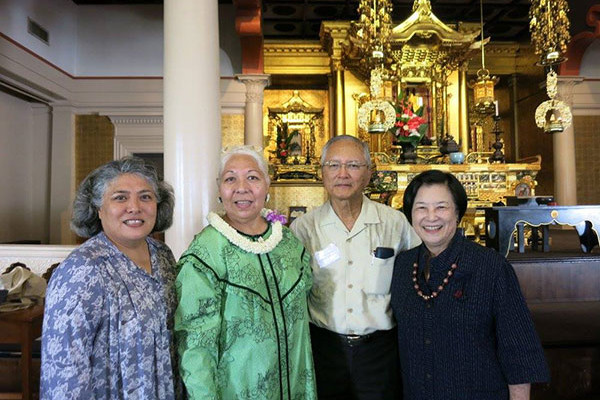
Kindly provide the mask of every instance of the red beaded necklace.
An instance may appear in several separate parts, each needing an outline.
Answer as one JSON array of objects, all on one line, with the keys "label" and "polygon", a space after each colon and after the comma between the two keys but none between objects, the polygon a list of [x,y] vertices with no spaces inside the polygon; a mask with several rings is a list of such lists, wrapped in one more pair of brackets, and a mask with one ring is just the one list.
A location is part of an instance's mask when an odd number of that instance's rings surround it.
[{"label": "red beaded necklace", "polygon": [[417,261],[413,265],[412,280],[414,284],[413,287],[417,293],[417,295],[424,299],[426,301],[436,298],[439,294],[445,287],[448,283],[450,278],[458,267],[457,262],[453,263],[448,271],[446,276],[438,287],[436,291],[432,291],[430,295],[425,295],[421,289],[417,279],[418,267],[419,253],[417,256]]}]

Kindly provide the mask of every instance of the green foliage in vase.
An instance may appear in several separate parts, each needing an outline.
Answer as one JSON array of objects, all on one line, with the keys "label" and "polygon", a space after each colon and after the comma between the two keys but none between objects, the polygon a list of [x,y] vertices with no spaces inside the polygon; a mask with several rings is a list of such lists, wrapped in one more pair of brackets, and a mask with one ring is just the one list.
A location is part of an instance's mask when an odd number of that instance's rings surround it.
[{"label": "green foliage in vase", "polygon": [[300,133],[298,130],[294,130],[288,133],[288,128],[286,123],[277,127],[277,135],[276,139],[277,143],[277,148],[275,152],[277,157],[282,161],[286,159],[294,151],[301,150],[300,144],[296,142],[291,142],[294,138],[300,135]]}]

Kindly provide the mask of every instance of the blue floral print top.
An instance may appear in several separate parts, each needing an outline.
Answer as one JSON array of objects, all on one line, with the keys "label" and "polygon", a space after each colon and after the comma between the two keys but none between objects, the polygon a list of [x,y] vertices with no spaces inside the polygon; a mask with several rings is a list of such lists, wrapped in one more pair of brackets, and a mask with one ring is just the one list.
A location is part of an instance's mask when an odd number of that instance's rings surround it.
[{"label": "blue floral print top", "polygon": [[174,283],[174,256],[165,244],[150,238],[146,238],[151,255],[152,275],[137,266],[126,256],[101,232],[73,251],[54,272],[47,292],[42,339],[42,368],[40,399],[174,399],[173,373],[171,360],[172,344],[171,334],[173,313],[175,306]]}]

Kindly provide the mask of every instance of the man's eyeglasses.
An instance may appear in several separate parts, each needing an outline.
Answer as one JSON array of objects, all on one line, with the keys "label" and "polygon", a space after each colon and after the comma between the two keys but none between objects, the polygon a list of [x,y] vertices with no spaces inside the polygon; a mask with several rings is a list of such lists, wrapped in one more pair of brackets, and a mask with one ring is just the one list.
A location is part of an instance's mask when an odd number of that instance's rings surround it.
[{"label": "man's eyeglasses", "polygon": [[356,172],[360,170],[363,167],[367,166],[367,163],[362,163],[351,161],[346,163],[342,163],[337,161],[326,161],[323,165],[324,168],[331,172],[336,172],[340,170],[342,166],[346,167],[347,171]]}]

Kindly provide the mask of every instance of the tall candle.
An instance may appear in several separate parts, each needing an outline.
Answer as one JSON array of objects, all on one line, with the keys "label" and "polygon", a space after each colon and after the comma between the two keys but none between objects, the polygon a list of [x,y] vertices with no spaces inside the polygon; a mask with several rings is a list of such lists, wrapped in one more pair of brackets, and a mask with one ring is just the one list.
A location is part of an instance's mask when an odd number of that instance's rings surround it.
[{"label": "tall candle", "polygon": [[494,101],[495,112],[495,116],[498,117],[499,115],[498,99]]}]

